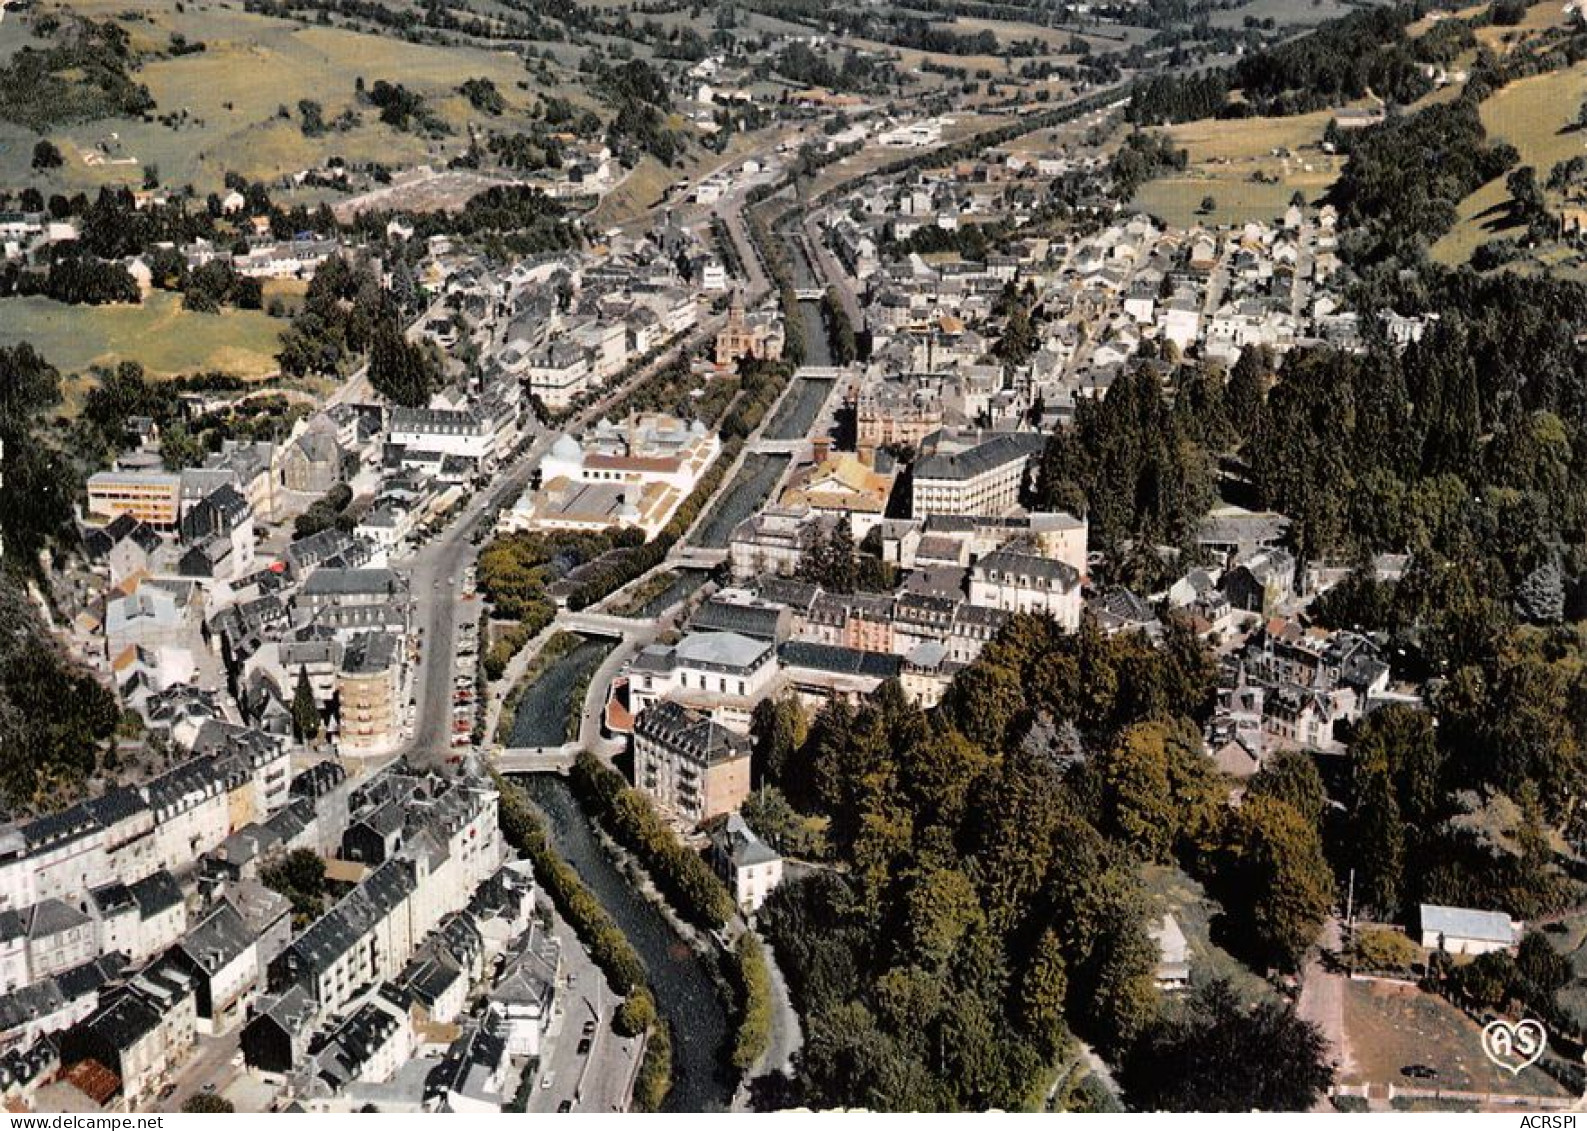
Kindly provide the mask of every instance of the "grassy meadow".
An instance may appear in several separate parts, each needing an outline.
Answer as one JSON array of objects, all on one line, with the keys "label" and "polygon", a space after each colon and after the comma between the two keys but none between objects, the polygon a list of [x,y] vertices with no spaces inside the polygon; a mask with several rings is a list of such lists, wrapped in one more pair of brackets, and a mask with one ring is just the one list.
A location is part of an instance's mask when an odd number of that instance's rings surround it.
[{"label": "grassy meadow", "polygon": [[152,376],[173,376],[208,370],[224,371],[246,378],[264,378],[279,371],[274,357],[285,322],[256,311],[228,310],[214,315],[183,310],[180,296],[155,290],[139,305],[84,306],[63,304],[38,296],[0,300],[0,346],[27,341],[63,373],[79,372],[93,365],[111,365],[124,360],[138,360]]},{"label": "grassy meadow", "polygon": [[[1323,111],[1298,116],[1228,120],[1206,119],[1171,126],[1165,131],[1177,146],[1187,149],[1190,166],[1182,173],[1152,180],[1140,188],[1133,204],[1170,224],[1185,227],[1201,224],[1237,224],[1253,220],[1268,221],[1282,215],[1296,190],[1302,192],[1310,202],[1320,198],[1337,177],[1344,161],[1320,150],[1321,138],[1334,111]],[[1217,206],[1209,213],[1200,212],[1201,201],[1211,195]]]}]

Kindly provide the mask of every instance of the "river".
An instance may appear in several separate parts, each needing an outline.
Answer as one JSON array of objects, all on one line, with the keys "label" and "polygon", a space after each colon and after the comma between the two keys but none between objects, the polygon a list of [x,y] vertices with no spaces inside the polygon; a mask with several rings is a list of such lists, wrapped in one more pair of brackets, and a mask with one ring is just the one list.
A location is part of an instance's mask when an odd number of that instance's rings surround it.
[{"label": "river", "polygon": [[789,464],[790,456],[753,453],[745,457],[739,472],[726,492],[718,497],[713,507],[695,529],[689,540],[691,544],[705,548],[726,548],[738,524],[761,507]]},{"label": "river", "polygon": [[672,1029],[675,1081],[662,1110],[678,1112],[722,1111],[730,1104],[735,1081],[723,1067],[730,1026],[717,986],[703,960],[675,934],[659,911],[634,890],[599,843],[567,780],[557,775],[541,774],[518,777],[545,816],[554,846],[599,901],[641,957],[660,1012]]},{"label": "river", "polygon": [[550,664],[525,691],[518,703],[510,736],[510,745],[515,748],[560,747],[568,740],[569,698],[580,683],[585,682],[618,643],[614,638],[585,636],[573,649]]},{"label": "river", "polygon": [[776,441],[786,441],[806,438],[820,411],[830,396],[835,382],[825,379],[797,378],[764,431],[764,439]]}]

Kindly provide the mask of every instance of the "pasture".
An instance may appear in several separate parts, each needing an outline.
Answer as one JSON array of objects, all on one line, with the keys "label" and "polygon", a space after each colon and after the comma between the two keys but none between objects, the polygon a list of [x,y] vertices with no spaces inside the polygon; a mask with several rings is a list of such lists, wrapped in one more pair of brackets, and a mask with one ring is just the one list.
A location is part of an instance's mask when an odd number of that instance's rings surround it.
[{"label": "pasture", "polygon": [[[1571,127],[1587,91],[1587,69],[1577,67],[1520,79],[1496,92],[1481,104],[1480,115],[1491,140],[1514,144],[1520,155],[1520,164],[1533,166],[1540,182],[1546,181],[1553,165],[1572,156],[1587,154],[1587,133]],[[1431,255],[1437,262],[1456,265],[1469,259],[1475,248],[1488,240],[1518,233],[1506,229],[1509,194],[1502,177],[1482,186],[1459,204],[1459,224],[1433,245]]]},{"label": "pasture", "polygon": [[0,300],[0,346],[27,341],[63,373],[79,372],[93,365],[110,365],[127,360],[139,361],[151,375],[165,377],[210,370],[223,371],[247,378],[265,378],[279,371],[274,357],[285,322],[256,311],[228,310],[214,315],[182,310],[180,295],[154,290],[141,305],[84,306],[63,304],[38,296]]},{"label": "pasture", "polygon": [[[1174,226],[1189,227],[1198,224],[1238,224],[1253,220],[1268,221],[1282,215],[1297,190],[1311,203],[1321,197],[1337,177],[1344,161],[1320,149],[1322,135],[1333,114],[1331,110],[1296,116],[1227,120],[1205,119],[1168,127],[1164,132],[1189,154],[1189,165],[1184,172],[1152,180],[1140,188],[1133,204]],[[1204,197],[1212,196],[1217,206],[1206,214],[1199,209]]]}]

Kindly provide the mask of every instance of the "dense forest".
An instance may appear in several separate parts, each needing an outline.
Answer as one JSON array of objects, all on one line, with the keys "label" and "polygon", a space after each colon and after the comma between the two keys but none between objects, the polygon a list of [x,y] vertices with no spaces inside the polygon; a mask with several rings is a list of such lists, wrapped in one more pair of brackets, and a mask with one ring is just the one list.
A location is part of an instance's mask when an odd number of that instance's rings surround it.
[{"label": "dense forest", "polygon": [[77,469],[45,428],[45,415],[61,402],[60,374],[26,344],[0,351],[0,441],[3,445],[4,490],[0,492],[0,535],[4,541],[6,569],[0,571],[0,751],[0,807],[28,810],[79,794],[106,753],[120,715],[114,698],[89,672],[69,663],[54,644],[24,591],[22,571],[38,561],[39,550],[71,539],[72,507],[80,480]]},{"label": "dense forest", "polygon": [[[1142,863],[1178,861],[1219,892],[1228,914],[1228,944],[1257,966],[1294,970],[1333,899],[1333,879],[1317,829],[1314,797],[1292,793],[1285,770],[1252,783],[1252,798],[1236,812],[1201,746],[1197,720],[1210,705],[1213,665],[1190,634],[1176,627],[1162,648],[1135,637],[1106,637],[1091,627],[1067,637],[1048,619],[1021,616],[957,680],[940,709],[922,713],[891,683],[856,710],[836,701],[821,710],[804,734],[785,717],[792,704],[771,704],[756,717],[756,768],[764,793],[751,815],[766,811],[765,793],[781,794],[797,811],[825,818],[829,855],[847,867],[779,888],[762,917],[809,1027],[797,1080],[805,1103],[910,1110],[1040,1107],[1053,1067],[1071,1052],[1075,1032],[1125,1066],[1126,1087],[1159,1107],[1307,1107],[1330,1080],[1317,1033],[1280,1002],[1234,1007],[1218,984],[1169,1009],[1153,984],[1158,952],[1148,933],[1153,905],[1137,874]],[[1245,1047],[1257,1058],[1250,1073],[1205,1075],[1194,1048]]]}]

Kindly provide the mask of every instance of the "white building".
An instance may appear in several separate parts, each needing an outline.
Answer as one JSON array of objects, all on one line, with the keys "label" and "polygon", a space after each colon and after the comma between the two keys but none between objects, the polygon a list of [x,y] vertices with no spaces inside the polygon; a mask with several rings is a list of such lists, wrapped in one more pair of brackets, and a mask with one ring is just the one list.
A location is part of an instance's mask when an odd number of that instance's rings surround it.
[{"label": "white building", "polygon": [[738,814],[734,812],[711,838],[712,858],[719,875],[728,886],[741,910],[748,915],[757,912],[771,892],[783,879],[783,859],[761,840]]},{"label": "white building", "polygon": [[1011,612],[1048,614],[1067,631],[1078,630],[1082,605],[1081,577],[1070,564],[1011,547],[996,551],[977,560],[971,569],[969,598],[972,605]]},{"label": "white building", "polygon": [[485,463],[495,454],[496,428],[487,415],[478,409],[454,410],[416,409],[399,407],[392,410],[389,440],[392,444],[416,450],[457,456]]},{"label": "white building", "polygon": [[650,538],[661,531],[722,450],[719,438],[699,422],[689,424],[665,414],[643,413],[617,425],[602,420],[580,441],[567,434],[558,439],[539,465],[540,488],[523,495],[503,524],[509,529],[550,530],[591,530],[638,527]]},{"label": "white building", "polygon": [[1441,950],[1456,955],[1477,955],[1510,949],[1518,945],[1524,925],[1501,912],[1423,904],[1419,908],[1420,943],[1424,948]]},{"label": "white building", "polygon": [[778,672],[774,644],[727,631],[689,634],[675,645],[651,645],[642,650],[629,665],[630,706],[636,716],[665,697],[705,713],[722,725],[747,734],[754,706],[772,690]]},{"label": "white building", "polygon": [[1007,515],[1018,506],[1029,463],[1044,447],[1044,437],[1034,433],[970,433],[963,436],[941,431],[927,438],[914,468],[912,507],[916,519],[938,514],[993,516]]}]

